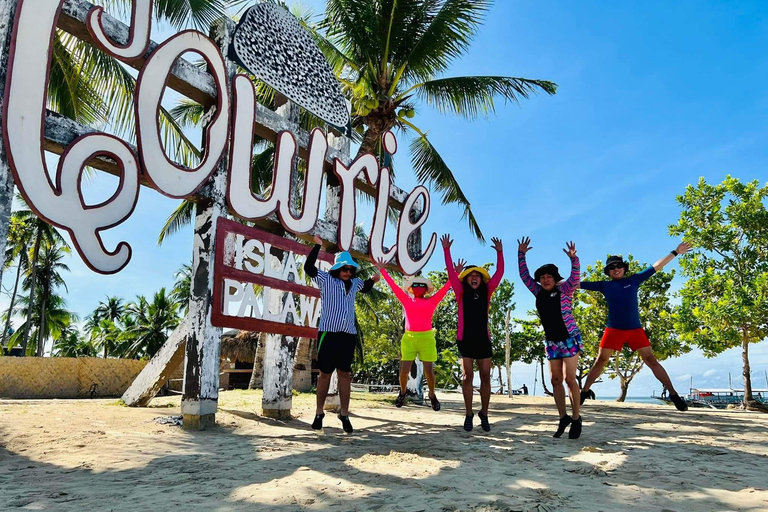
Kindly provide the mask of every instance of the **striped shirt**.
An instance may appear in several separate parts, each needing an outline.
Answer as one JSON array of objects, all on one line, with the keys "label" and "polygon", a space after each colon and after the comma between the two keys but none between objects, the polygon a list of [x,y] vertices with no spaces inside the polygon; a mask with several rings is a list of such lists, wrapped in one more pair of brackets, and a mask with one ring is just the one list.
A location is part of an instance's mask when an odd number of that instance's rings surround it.
[{"label": "striped shirt", "polygon": [[[572,298],[573,294],[580,282],[580,263],[578,257],[574,256],[571,260],[571,272],[569,278],[565,281],[556,285],[560,293],[560,309],[563,323],[571,337],[581,334],[580,333],[572,312]],[[534,296],[538,296],[543,289],[530,275],[526,262],[526,257],[524,252],[518,252],[518,264],[520,276],[525,285]],[[555,326],[548,326],[543,326],[545,330],[555,330]],[[552,341],[560,341],[558,340],[549,340]]]},{"label": "striped shirt", "polygon": [[333,277],[326,271],[318,270],[314,280],[319,285],[321,296],[321,311],[319,325],[319,332],[343,332],[351,334],[357,334],[355,323],[355,302],[356,294],[363,289],[364,281],[358,278],[352,278],[349,293],[347,291],[343,280]]}]

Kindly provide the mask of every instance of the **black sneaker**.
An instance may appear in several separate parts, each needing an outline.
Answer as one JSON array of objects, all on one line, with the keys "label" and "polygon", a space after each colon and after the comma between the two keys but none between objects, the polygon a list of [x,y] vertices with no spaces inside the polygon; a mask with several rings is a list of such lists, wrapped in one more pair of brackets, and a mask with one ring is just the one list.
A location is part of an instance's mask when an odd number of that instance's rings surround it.
[{"label": "black sneaker", "polygon": [[593,399],[593,401],[596,397],[593,391],[591,389],[586,391],[581,391],[580,396],[580,404],[583,405],[586,399]]},{"label": "black sneaker", "polygon": [[344,416],[339,413],[338,416],[339,420],[341,421],[343,426],[343,430],[347,433],[351,433],[353,432],[353,428],[349,419],[348,415]]},{"label": "black sneaker", "polygon": [[688,406],[684,399],[683,399],[677,394],[671,394],[670,399],[678,410],[681,411],[686,411],[688,410]]},{"label": "black sneaker", "polygon": [[566,415],[560,418],[558,428],[556,432],[553,436],[555,438],[560,438],[565,431],[566,428],[570,425],[573,420],[570,416],[566,414]]},{"label": "black sneaker", "polygon": [[473,430],[473,420],[474,414],[469,415],[465,416],[464,429],[465,431],[469,432]]},{"label": "black sneaker", "polygon": [[488,418],[489,417],[481,412],[479,412],[478,415],[481,420],[481,426],[483,430],[483,431],[488,432],[492,429],[491,428]]},{"label": "black sneaker", "polygon": [[406,395],[402,393],[399,393],[397,398],[395,402],[395,406],[399,408],[403,406],[405,401]]},{"label": "black sneaker", "polygon": [[323,429],[323,420],[325,416],[324,412],[323,414],[316,414],[316,415],[312,424],[312,429],[319,430]]},{"label": "black sneaker", "polygon": [[441,409],[441,405],[435,394],[435,396],[434,396],[429,397],[433,411],[438,411]]},{"label": "black sneaker", "polygon": [[578,419],[572,420],[571,425],[569,432],[569,439],[577,439],[580,437],[582,430],[582,416],[580,415]]}]

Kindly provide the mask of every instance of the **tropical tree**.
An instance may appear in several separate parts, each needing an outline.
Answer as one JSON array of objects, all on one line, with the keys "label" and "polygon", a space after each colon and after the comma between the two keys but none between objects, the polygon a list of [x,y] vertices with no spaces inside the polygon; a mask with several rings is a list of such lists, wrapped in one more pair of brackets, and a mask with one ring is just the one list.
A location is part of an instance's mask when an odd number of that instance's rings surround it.
[{"label": "tropical tree", "polygon": [[[670,299],[669,291],[674,274],[674,270],[658,272],[639,288],[640,321],[651,342],[654,355],[659,361],[682,354],[690,351],[690,346],[678,336],[674,328],[675,308]],[[600,340],[606,324],[608,311],[606,303],[602,294],[582,291],[576,295],[573,313],[581,332],[588,360],[596,357]],[[621,351],[617,351],[612,365],[607,366],[608,377],[612,379],[619,378],[621,391],[617,401],[623,402],[626,398],[629,385],[645,364],[637,354],[625,346]],[[610,279],[603,273],[604,263],[600,260],[588,266],[582,276],[582,281],[598,281]],[[648,267],[648,264],[639,262],[630,254],[627,261],[630,273],[636,273]]]},{"label": "tropical tree", "polygon": [[171,298],[183,315],[187,315],[189,308],[189,303],[191,295],[192,263],[188,264],[183,264],[175,274],[175,282],[171,294]]},{"label": "tropical tree", "polygon": [[682,302],[675,326],[685,340],[701,348],[706,356],[712,357],[732,347],[742,347],[744,394],[744,406],[750,408],[759,407],[752,393],[749,345],[768,338],[768,211],[766,207],[768,184],[761,186],[757,180],[745,183],[728,175],[722,183],[710,185],[702,177],[696,186],[690,185],[676,199],[682,210],[678,223],[669,227],[671,235],[679,236],[700,250],[684,255],[680,262],[682,272],[688,279],[680,292]]},{"label": "tropical tree", "polygon": [[151,358],[163,345],[172,331],[177,327],[180,321],[178,314],[178,307],[166,293],[165,288],[161,288],[153,297],[151,302],[143,296],[138,296],[136,301],[127,306],[127,310],[133,318],[133,324],[127,332],[132,341],[126,352],[128,357],[144,357]]},{"label": "tropical tree", "polygon": [[97,351],[96,347],[92,344],[88,338],[82,335],[75,325],[71,325],[62,329],[59,337],[56,341],[53,348],[52,354],[57,357],[96,357]]},{"label": "tropical tree", "polygon": [[[66,284],[61,274],[63,272],[69,272],[69,267],[62,262],[67,246],[60,242],[45,242],[40,247],[40,254],[37,261],[36,277],[37,293],[39,297],[39,308],[41,312],[39,318],[41,323],[37,331],[38,335],[36,356],[42,357],[47,333],[45,326],[47,305],[49,296],[62,286],[67,291]],[[33,286],[31,276],[28,282],[25,278],[24,285],[25,289],[31,290]]]},{"label": "tropical tree", "polygon": [[21,276],[26,272],[28,264],[28,246],[31,235],[31,230],[28,224],[14,213],[10,216],[10,221],[6,249],[3,272],[9,269],[15,261],[17,264],[17,271],[9,306],[5,316],[5,324],[2,333],[2,338],[0,341],[0,347],[5,346],[11,327],[13,312],[16,301]]},{"label": "tropical tree", "polygon": [[[34,306],[32,313],[28,316],[29,302],[29,295],[21,295],[18,299],[18,305],[13,314],[29,319],[22,323],[9,339],[8,348],[21,344],[23,333],[29,330],[31,343],[26,347],[26,355],[30,356],[42,352],[43,348],[38,348],[38,340],[42,339],[44,344],[45,340],[52,338],[55,344],[67,327],[72,325],[79,319],[75,313],[67,309],[67,304],[65,299],[56,293],[52,293],[47,297],[43,320],[42,309],[39,302]],[[29,322],[29,327],[25,324]]]},{"label": "tropical tree", "polygon": [[[545,353],[544,342],[544,333],[539,320],[537,311],[528,311],[528,315],[532,318],[520,319],[514,319],[515,328],[510,334],[510,361],[519,361],[529,364],[535,363],[539,367],[536,371],[541,371],[541,380],[545,395],[551,396],[552,392],[547,388],[544,372],[544,357]],[[508,385],[512,385],[511,381]]]}]

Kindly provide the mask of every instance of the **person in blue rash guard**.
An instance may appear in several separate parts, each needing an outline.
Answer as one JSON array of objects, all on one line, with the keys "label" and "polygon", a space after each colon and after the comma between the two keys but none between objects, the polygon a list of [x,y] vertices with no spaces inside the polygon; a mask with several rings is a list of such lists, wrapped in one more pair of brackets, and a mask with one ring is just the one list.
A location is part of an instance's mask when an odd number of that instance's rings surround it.
[{"label": "person in blue rash guard", "polygon": [[666,371],[654,356],[651,348],[651,344],[640,321],[638,297],[639,287],[678,255],[688,252],[692,247],[684,241],[674,250],[645,270],[630,276],[625,276],[630,266],[619,256],[609,256],[603,272],[610,277],[611,281],[581,281],[580,288],[584,290],[602,292],[608,305],[608,319],[606,328],[600,344],[598,356],[588,375],[580,394],[581,404],[588,398],[594,399],[596,394],[589,388],[601,374],[614,352],[622,349],[625,344],[638,353],[657,379],[669,390],[671,400],[679,411],[685,411],[688,407],[686,403],[676,392]]}]

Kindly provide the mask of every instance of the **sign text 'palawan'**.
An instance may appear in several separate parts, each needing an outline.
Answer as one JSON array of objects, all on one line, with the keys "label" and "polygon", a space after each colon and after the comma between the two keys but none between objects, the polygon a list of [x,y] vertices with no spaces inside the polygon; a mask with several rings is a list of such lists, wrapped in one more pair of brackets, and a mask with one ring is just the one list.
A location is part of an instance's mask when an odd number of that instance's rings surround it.
[{"label": "sign text 'palawan'", "polygon": [[[230,84],[225,60],[216,44],[201,32],[187,30],[172,36],[151,52],[138,76],[134,100],[137,150],[113,135],[95,132],[78,137],[63,153],[51,180],[44,156],[44,137],[48,78],[59,11],[65,0],[19,0],[9,61],[2,130],[16,184],[30,207],[47,221],[68,231],[84,262],[95,271],[109,274],[122,270],[131,258],[131,246],[121,241],[112,252],[104,246],[100,232],[123,223],[131,214],[137,202],[141,175],[157,190],[172,198],[188,198],[197,192],[209,179],[228,150],[229,162],[227,201],[231,213],[245,220],[258,220],[275,213],[286,230],[298,234],[313,232],[318,219],[325,162],[328,146],[326,135],[317,128],[310,135],[302,207],[297,217],[291,211],[291,174],[298,149],[296,139],[289,131],[278,134],[271,194],[264,199],[251,192],[251,165],[257,104],[254,86],[247,76],[237,75]],[[390,170],[379,166],[376,157],[366,153],[347,166],[337,159],[332,169],[340,184],[341,201],[337,238],[338,248],[348,250],[352,244],[356,217],[355,180],[362,174],[378,191],[369,245],[370,258],[395,260],[404,272],[412,275],[425,265],[437,245],[434,232],[427,247],[417,260],[407,253],[407,238],[427,221],[430,207],[429,191],[419,185],[407,196],[397,229],[397,243],[387,250],[383,244],[391,183]],[[215,111],[204,135],[204,154],[198,166],[190,170],[168,159],[159,131],[158,111],[171,70],[183,53],[195,52],[205,60],[218,92]],[[94,8],[88,15],[88,28],[98,47],[119,60],[130,61],[144,55],[149,47],[152,0],[133,1],[130,39],[124,47],[111,41],[102,27],[102,8]],[[82,196],[81,179],[85,164],[95,157],[106,157],[116,162],[121,170],[119,185],[111,198],[99,204],[87,205]],[[383,136],[383,149],[392,155],[398,150],[395,136],[388,132]],[[424,204],[421,214],[414,220],[407,214],[421,198]]]}]

